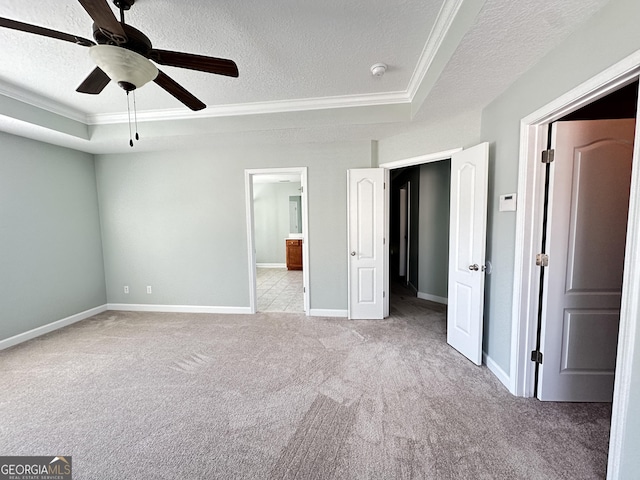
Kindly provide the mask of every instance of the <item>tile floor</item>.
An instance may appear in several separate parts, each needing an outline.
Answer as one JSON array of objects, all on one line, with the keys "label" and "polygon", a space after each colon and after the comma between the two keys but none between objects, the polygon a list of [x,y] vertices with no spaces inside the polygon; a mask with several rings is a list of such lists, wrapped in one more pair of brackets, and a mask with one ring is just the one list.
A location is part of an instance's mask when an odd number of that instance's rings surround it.
[{"label": "tile floor", "polygon": [[258,303],[257,307],[258,311],[267,312],[304,312],[303,287],[303,271],[288,270],[281,268],[257,268],[257,291]]}]

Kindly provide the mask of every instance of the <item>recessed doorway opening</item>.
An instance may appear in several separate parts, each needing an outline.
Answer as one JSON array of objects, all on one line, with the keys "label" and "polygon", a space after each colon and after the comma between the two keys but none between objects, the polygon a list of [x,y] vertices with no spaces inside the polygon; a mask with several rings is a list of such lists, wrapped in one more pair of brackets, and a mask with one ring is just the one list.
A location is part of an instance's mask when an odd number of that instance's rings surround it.
[{"label": "recessed doorway opening", "polygon": [[295,312],[309,314],[310,296],[309,281],[308,214],[306,185],[307,181],[307,167],[249,170],[245,171],[250,295],[250,307],[253,314],[258,311]]}]

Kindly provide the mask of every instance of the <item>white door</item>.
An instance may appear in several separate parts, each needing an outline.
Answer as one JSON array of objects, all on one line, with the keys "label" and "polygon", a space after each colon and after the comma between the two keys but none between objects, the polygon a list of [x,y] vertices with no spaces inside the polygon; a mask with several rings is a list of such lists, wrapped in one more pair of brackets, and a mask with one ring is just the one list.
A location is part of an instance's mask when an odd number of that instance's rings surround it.
[{"label": "white door", "polygon": [[545,275],[541,339],[542,363],[540,367],[538,399],[555,401],[612,401],[619,321],[635,122],[634,119],[560,122],[553,125],[555,160],[551,165],[550,202],[547,249],[549,262]]},{"label": "white door", "polygon": [[384,191],[385,173],[383,168],[348,169],[348,268],[349,272],[348,301],[348,315],[350,319],[382,319],[384,315],[384,266],[385,204]]},{"label": "white door", "polygon": [[453,347],[477,365],[482,365],[482,350],[485,261],[488,173],[488,143],[484,143],[452,155],[451,164],[451,185],[448,299],[447,324],[447,342]]}]

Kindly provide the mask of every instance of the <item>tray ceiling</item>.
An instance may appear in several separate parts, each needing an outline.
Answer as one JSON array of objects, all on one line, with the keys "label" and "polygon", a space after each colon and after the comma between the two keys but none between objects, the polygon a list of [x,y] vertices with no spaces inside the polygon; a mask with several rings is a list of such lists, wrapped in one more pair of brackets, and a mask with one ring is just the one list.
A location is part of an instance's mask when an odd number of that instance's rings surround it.
[{"label": "tray ceiling", "polygon": [[[481,109],[604,4],[607,0],[533,0],[523,3],[510,0],[313,0],[252,2],[193,0],[138,0],[126,16],[126,22],[144,32],[158,48],[234,59],[241,75],[236,79],[170,67],[160,68],[207,104],[209,108],[195,114],[153,83],[138,89],[136,99],[140,121],[207,120],[193,133],[200,136],[211,124],[211,118],[260,114],[266,128],[255,122],[226,122],[221,132],[291,130],[296,137],[318,125],[325,132],[332,127],[341,139],[352,129],[356,137],[378,138],[398,133],[415,119],[433,119],[439,115],[457,115],[464,111]],[[85,151],[105,151],[111,129],[100,134],[95,126],[123,123],[126,110],[126,95],[117,85],[110,83],[99,96],[76,94],[75,89],[94,67],[86,48],[69,43],[0,28],[0,95],[89,125],[86,137],[72,133],[78,144],[95,143]],[[0,16],[91,38],[91,20],[76,0],[43,0],[36,2],[5,0],[0,5]],[[57,143],[56,136],[70,136],[70,131],[57,132],[45,121],[30,121],[26,116],[7,115],[0,101],[0,129]],[[379,61],[390,66],[383,78],[372,77],[369,68]],[[271,116],[284,112],[295,112],[297,116],[279,124]],[[178,136],[189,137],[190,133],[178,132]]]}]

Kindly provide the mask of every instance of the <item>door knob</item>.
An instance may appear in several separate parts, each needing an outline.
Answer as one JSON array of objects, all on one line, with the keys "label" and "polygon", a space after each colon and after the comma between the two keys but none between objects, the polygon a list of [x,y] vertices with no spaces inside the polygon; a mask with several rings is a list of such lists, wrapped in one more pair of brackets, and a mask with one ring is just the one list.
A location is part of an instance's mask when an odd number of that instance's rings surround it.
[{"label": "door knob", "polygon": [[351,256],[355,256],[356,254],[355,250],[354,252],[353,250],[350,254]]},{"label": "door knob", "polygon": [[474,265],[469,265],[469,270],[476,271],[478,271],[480,267],[476,264],[472,264]]}]

